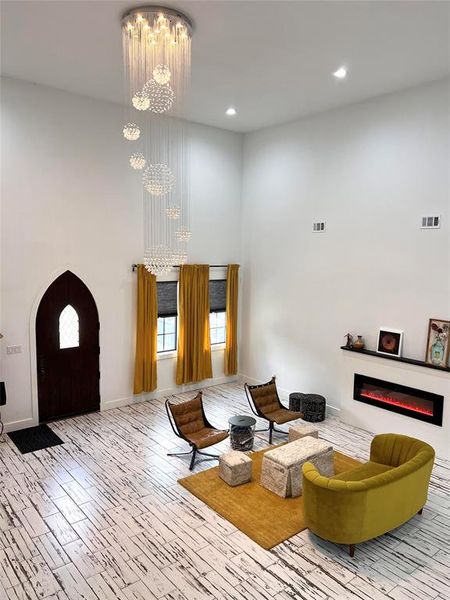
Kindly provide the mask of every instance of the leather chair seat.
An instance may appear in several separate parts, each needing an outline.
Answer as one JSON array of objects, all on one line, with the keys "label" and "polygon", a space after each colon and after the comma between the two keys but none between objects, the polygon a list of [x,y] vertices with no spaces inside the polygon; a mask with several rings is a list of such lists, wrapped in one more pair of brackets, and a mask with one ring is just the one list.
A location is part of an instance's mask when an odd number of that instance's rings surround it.
[{"label": "leather chair seat", "polygon": [[228,431],[223,431],[217,430],[213,428],[204,428],[194,433],[186,434],[185,433],[185,437],[191,442],[199,449],[205,448],[218,443],[222,441],[228,437]]},{"label": "leather chair seat", "polygon": [[266,418],[273,421],[277,424],[283,424],[302,417],[300,413],[288,410],[289,409],[280,408],[279,409],[266,413]]}]

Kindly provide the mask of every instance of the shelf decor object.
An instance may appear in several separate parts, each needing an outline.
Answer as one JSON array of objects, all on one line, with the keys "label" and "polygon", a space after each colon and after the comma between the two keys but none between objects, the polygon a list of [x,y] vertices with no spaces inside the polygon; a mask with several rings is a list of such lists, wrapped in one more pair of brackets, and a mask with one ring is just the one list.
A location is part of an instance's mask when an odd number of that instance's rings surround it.
[{"label": "shelf decor object", "polygon": [[425,361],[430,364],[439,367],[444,367],[448,366],[449,353],[450,349],[449,344],[449,340],[450,322],[439,319],[430,319],[429,324],[427,342],[427,348]]},{"label": "shelf decor object", "polygon": [[187,244],[191,237],[189,185],[189,143],[185,109],[190,84],[192,23],[187,16],[175,10],[158,6],[143,6],[126,12],[122,19],[122,37],[125,83],[126,113],[123,129],[123,135],[129,148],[128,162],[135,176],[141,179],[143,200],[144,238],[145,242],[144,263],[147,270],[155,275],[160,275],[187,261]]},{"label": "shelf decor object", "polygon": [[400,357],[402,352],[403,334],[402,330],[388,328],[386,327],[381,327],[379,330],[377,348],[378,353]]},{"label": "shelf decor object", "polygon": [[399,357],[394,355],[384,354],[380,354],[379,352],[367,349],[359,350],[345,346],[339,347],[343,350],[359,354],[381,358],[418,366],[427,368],[434,369],[445,372],[450,372],[450,367],[446,366],[442,367],[432,364],[430,364],[424,361],[405,357]]}]

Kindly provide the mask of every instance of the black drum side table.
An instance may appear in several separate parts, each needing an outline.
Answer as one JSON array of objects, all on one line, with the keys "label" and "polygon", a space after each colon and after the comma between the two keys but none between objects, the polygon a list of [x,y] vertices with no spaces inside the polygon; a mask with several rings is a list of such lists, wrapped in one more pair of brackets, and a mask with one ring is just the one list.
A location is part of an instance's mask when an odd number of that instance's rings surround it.
[{"label": "black drum side table", "polygon": [[232,416],[228,421],[230,428],[230,442],[233,450],[242,451],[248,451],[253,448],[256,419],[252,417],[243,415]]}]

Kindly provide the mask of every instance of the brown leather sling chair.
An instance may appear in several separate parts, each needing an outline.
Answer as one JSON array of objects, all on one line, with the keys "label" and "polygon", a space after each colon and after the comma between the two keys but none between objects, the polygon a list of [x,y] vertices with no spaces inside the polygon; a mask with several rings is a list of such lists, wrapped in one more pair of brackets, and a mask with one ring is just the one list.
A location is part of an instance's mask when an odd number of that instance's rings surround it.
[{"label": "brown leather sling chair", "polygon": [[191,400],[176,404],[170,402],[167,399],[165,405],[169,421],[173,430],[176,435],[188,443],[191,447],[190,452],[176,453],[169,453],[168,456],[175,456],[192,455],[189,469],[193,470],[196,455],[206,456],[209,459],[219,459],[219,456],[202,452],[200,449],[206,448],[222,441],[228,437],[228,432],[214,428],[208,421],[204,413],[202,397],[202,392],[198,392],[198,394]]},{"label": "brown leather sling chair", "polygon": [[260,431],[269,431],[269,443],[272,444],[273,431],[284,434],[288,432],[276,428],[275,424],[280,425],[303,417],[303,413],[292,411],[287,409],[281,404],[276,387],[275,375],[269,382],[257,385],[249,385],[245,382],[244,387],[249,404],[252,412],[257,416],[270,422],[268,428]]}]

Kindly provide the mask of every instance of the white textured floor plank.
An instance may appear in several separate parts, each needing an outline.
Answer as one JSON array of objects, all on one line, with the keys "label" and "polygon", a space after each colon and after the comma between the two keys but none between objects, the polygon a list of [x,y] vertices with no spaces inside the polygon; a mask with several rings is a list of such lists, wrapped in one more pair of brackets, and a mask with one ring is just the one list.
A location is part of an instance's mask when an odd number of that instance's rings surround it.
[{"label": "white textured floor plank", "polygon": [[[305,530],[270,551],[264,550],[176,483],[179,478],[189,474],[187,458],[167,457],[167,452],[186,449],[170,429],[164,409],[164,398],[101,413],[93,413],[51,424],[65,444],[22,456],[9,439],[0,448],[0,600],[226,600],[294,600],[447,600],[450,583],[450,462],[437,459],[431,482],[429,500],[423,514],[386,535],[358,546],[353,560],[344,548],[319,539]],[[230,415],[250,413],[241,384],[232,383],[204,389],[205,409],[212,423],[225,428]],[[368,457],[372,434],[348,425],[334,417],[317,424],[321,436],[340,451],[365,461]],[[267,433],[257,433],[255,449],[267,447]],[[196,473],[215,464],[215,460],[196,464]],[[193,397],[193,392],[174,395],[173,402]],[[215,448],[218,454],[230,448],[227,439]],[[286,439],[276,433],[274,443]]]}]

